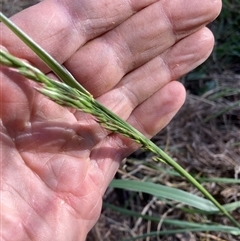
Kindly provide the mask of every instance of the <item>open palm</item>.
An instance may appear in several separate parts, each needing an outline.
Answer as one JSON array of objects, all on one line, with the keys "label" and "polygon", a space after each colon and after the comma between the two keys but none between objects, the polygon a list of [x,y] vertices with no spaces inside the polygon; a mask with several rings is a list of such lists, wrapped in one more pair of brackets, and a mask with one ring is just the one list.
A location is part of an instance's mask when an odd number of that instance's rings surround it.
[{"label": "open palm", "polygon": [[[175,80],[204,61],[211,51],[213,44],[212,33],[203,26],[215,18],[219,12],[221,5],[219,1],[189,1],[180,0],[167,1],[145,0],[131,1],[47,0],[14,16],[12,20],[61,63],[65,65],[80,83],[91,92],[96,99],[141,131],[144,135],[151,137],[163,128],[179,110],[185,98],[184,88]],[[97,124],[92,116],[59,106],[33,90],[33,83],[10,70],[2,66],[1,85],[1,201],[1,217],[3,228],[1,232],[2,240],[84,240],[87,233],[96,222],[100,213],[103,194],[122,160],[138,147],[133,142],[116,134],[110,133]],[[44,64],[7,29],[1,25],[1,44],[11,53],[32,63],[49,75],[55,77]]]}]

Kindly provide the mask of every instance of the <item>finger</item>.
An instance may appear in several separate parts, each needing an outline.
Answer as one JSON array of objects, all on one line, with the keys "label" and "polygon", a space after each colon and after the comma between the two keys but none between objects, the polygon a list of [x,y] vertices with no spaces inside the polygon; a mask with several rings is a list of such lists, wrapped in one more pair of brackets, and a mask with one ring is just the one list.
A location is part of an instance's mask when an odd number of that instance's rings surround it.
[{"label": "finger", "polygon": [[[62,0],[58,1],[50,0],[46,0],[27,9],[12,17],[12,20],[24,31],[28,34],[48,52],[61,63],[70,57],[80,46],[84,45],[87,41],[108,31],[121,23],[135,13],[156,1],[157,0],[145,0],[117,1],[106,0],[102,1],[86,0]],[[21,58],[27,59],[40,68],[44,66],[34,54],[13,34],[5,27],[1,24],[1,43],[13,54]]]},{"label": "finger", "polygon": [[220,11],[220,1],[215,2],[206,0],[204,2],[194,1],[190,3],[187,1],[181,1],[175,0],[170,3],[167,1],[159,1],[145,8],[111,31],[87,44],[65,63],[66,66],[82,85],[90,91],[95,97],[101,95],[114,87],[121,79],[125,74],[142,65],[160,54],[173,45],[182,38],[196,31],[214,19]]},{"label": "finger", "polygon": [[[121,91],[121,85],[117,88],[99,98],[105,105],[126,120],[143,134],[149,138],[153,136],[167,125],[178,111],[182,105],[185,99],[185,88],[177,81],[168,82],[189,71],[204,61],[210,53],[213,46],[213,37],[210,31],[205,28],[179,42],[163,54],[141,68],[130,74],[123,79],[123,86],[130,89],[127,91]],[[108,184],[112,179],[117,170],[122,159],[130,154],[139,147],[137,144],[131,140],[118,134],[111,134],[104,139],[91,151],[91,159],[96,160],[99,158],[98,164],[105,178],[105,182],[106,186],[103,186],[102,192],[104,192]],[[135,101],[130,100],[132,96],[135,96]],[[137,105],[143,101],[142,105]]]},{"label": "finger", "polygon": [[[183,86],[177,81],[173,81],[166,85],[152,96],[136,109],[134,111],[130,117],[129,116],[128,122],[149,138],[154,135],[167,125],[183,104],[185,97],[185,90]],[[104,177],[104,184],[102,187],[101,192],[104,193],[107,187],[111,181],[115,174],[118,168],[120,163],[123,159],[129,155],[140,146],[130,139],[122,136],[118,134],[113,134],[108,136],[93,149],[91,153],[91,160],[95,160],[99,167],[102,172],[102,176]]]},{"label": "finger", "polygon": [[190,71],[205,61],[212,51],[214,40],[212,33],[206,28],[204,28],[180,41],[171,48],[166,51],[146,64],[125,76],[121,82],[114,88],[110,91],[98,98],[101,103],[126,120],[130,115],[131,113],[136,107],[162,88],[171,81],[176,79]]},{"label": "finger", "polygon": [[153,136],[166,126],[174,116],[179,110],[183,104],[185,99],[185,89],[181,83],[176,81],[172,81],[166,85],[143,103],[142,105],[135,109],[127,121],[142,133],[149,138]]}]

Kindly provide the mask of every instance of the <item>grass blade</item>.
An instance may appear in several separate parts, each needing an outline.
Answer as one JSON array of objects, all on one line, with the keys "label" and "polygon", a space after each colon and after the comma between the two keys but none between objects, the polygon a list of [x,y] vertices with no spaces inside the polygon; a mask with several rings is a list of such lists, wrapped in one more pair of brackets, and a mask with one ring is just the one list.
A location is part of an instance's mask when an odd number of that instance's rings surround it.
[{"label": "grass blade", "polygon": [[[174,226],[178,228],[184,228],[187,230],[190,228],[198,228],[202,229],[198,231],[217,231],[225,233],[228,233],[236,236],[240,235],[240,231],[238,228],[224,225],[213,224],[209,223],[203,224],[185,221],[172,219],[166,218],[165,217],[162,221],[164,224]],[[139,218],[140,217],[144,219],[144,220],[156,222],[158,223],[161,219],[161,216],[159,217],[147,215],[142,215],[141,213],[130,210],[107,203],[103,203],[103,206],[117,212],[123,214],[121,215],[126,215],[131,217],[135,217]]]},{"label": "grass blade", "polygon": [[145,181],[139,183],[139,181],[131,180],[121,180],[116,179],[118,180],[114,180],[110,183],[110,187],[114,188],[118,188],[133,191],[146,193],[157,197],[158,198],[165,199],[174,200],[178,202],[183,203],[201,210],[208,212],[214,212],[218,211],[218,208],[210,201],[193,194],[184,191],[179,189],[166,186],[159,184],[154,183]]}]

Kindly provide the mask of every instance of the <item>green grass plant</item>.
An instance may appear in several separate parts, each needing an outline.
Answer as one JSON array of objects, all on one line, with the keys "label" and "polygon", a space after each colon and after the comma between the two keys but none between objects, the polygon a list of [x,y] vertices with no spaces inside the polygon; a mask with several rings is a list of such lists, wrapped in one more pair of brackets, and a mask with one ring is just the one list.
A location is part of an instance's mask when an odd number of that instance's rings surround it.
[{"label": "green grass plant", "polygon": [[[48,54],[30,38],[1,13],[0,16],[0,20],[5,24],[41,58],[59,78],[62,81],[56,81],[47,77],[46,75],[36,68],[4,51],[0,49],[0,64],[8,66],[15,69],[20,74],[41,84],[36,88],[38,91],[57,103],[61,105],[71,107],[90,114],[95,118],[97,122],[109,131],[121,134],[133,140],[140,145],[143,149],[151,152],[154,156],[154,160],[158,162],[162,162],[169,165],[175,169],[180,175],[184,177],[200,191],[209,201],[192,194],[184,192],[180,190],[172,189],[170,192],[174,199],[180,191],[182,197],[185,201],[181,200],[177,200],[189,205],[197,207],[188,201],[193,198],[203,205],[207,203],[205,207],[210,211],[220,210],[234,225],[240,229],[240,225],[230,214],[227,209],[218,202],[198,181],[176,162],[156,145],[142,134],[126,122],[113,113],[94,99],[92,95],[79,84],[70,73]],[[129,188],[133,189],[134,185],[145,187],[146,191],[150,186],[152,191],[151,194],[163,192],[163,186],[161,190],[159,185],[152,183],[145,182],[144,185],[133,182],[125,181],[125,184],[128,183]],[[117,181],[115,181],[116,186]],[[174,196],[174,191],[176,195]]]}]

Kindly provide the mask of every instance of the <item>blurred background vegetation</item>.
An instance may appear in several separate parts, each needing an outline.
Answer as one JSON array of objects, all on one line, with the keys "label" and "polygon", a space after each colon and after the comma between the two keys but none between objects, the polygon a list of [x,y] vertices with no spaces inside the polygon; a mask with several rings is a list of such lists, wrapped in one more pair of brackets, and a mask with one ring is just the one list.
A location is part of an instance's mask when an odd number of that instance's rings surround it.
[{"label": "blurred background vegetation", "polygon": [[[189,87],[192,93],[199,95],[201,95],[217,86],[217,80],[214,81],[213,75],[226,73],[240,74],[240,8],[240,0],[223,0],[223,6],[222,11],[220,15],[214,22],[209,25],[209,28],[213,31],[215,38],[215,46],[212,54],[206,62],[192,72],[187,75],[185,79],[186,81],[186,87]],[[201,88],[191,88],[192,82],[194,82],[194,87],[197,81],[200,87]]]}]

